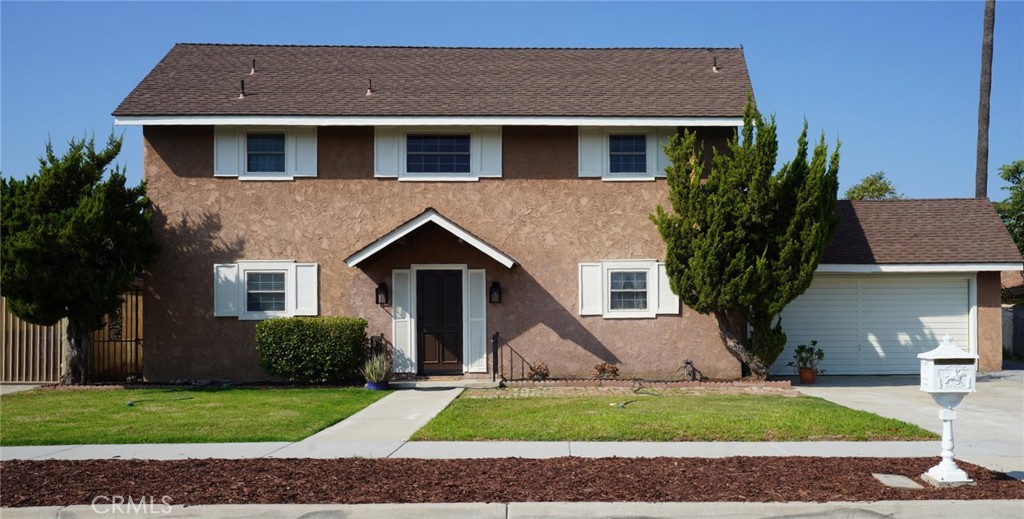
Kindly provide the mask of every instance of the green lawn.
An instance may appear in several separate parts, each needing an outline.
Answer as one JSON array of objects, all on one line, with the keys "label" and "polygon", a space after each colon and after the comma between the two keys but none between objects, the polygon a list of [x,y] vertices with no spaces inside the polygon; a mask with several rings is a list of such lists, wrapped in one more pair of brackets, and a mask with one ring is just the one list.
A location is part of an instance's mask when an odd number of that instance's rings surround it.
[{"label": "green lawn", "polygon": [[671,395],[658,396],[641,394],[571,397],[467,398],[465,394],[414,435],[413,440],[465,441],[470,440],[571,441],[723,441],[916,440],[934,439],[938,436],[914,425],[839,406],[818,398],[737,394]]},{"label": "green lawn", "polygon": [[360,389],[210,389],[175,388],[171,389],[67,390],[37,390],[0,397],[0,446],[29,445],[287,441],[296,441],[340,421],[385,396],[389,392]]}]

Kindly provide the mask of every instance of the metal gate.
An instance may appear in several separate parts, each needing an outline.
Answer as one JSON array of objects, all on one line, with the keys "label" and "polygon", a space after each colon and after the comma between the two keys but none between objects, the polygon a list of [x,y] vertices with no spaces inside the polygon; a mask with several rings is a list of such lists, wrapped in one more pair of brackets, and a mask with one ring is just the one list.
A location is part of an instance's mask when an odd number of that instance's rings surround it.
[{"label": "metal gate", "polygon": [[103,327],[92,334],[93,343],[91,351],[86,353],[86,361],[89,368],[89,382],[129,382],[142,380],[143,346],[143,303],[142,290],[136,287],[124,294],[121,306],[113,313],[106,317]]}]

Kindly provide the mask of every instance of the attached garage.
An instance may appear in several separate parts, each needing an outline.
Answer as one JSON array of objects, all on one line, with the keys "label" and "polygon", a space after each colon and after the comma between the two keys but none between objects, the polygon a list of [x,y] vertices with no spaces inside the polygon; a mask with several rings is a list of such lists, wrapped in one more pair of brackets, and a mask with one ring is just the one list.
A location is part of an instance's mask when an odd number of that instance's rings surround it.
[{"label": "attached garage", "polygon": [[835,236],[825,251],[811,286],[781,313],[782,326],[787,335],[787,345],[770,370],[775,376],[795,373],[786,363],[792,361],[795,347],[815,339],[826,354],[820,367],[828,375],[879,374],[915,374],[919,372],[918,354],[936,348],[946,334],[951,335],[956,345],[980,356],[979,368],[983,371],[999,370],[1002,364],[1000,272],[1022,270],[1022,257],[988,199],[936,199],[922,200],[837,201],[840,223]]},{"label": "attached garage", "polygon": [[827,355],[820,366],[828,374],[913,374],[919,371],[918,354],[935,348],[948,333],[956,344],[969,351],[977,351],[977,338],[972,326],[976,295],[975,275],[958,275],[854,274],[835,274],[819,273],[808,290],[786,308],[781,317],[788,339],[786,349],[772,368],[772,373],[783,374],[793,370],[785,364],[792,360],[794,346],[816,340]]}]

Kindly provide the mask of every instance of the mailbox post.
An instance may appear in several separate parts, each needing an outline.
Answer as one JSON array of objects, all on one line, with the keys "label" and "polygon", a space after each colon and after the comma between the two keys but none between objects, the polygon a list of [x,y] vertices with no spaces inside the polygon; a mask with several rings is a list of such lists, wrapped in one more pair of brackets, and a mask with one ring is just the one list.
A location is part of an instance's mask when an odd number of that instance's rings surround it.
[{"label": "mailbox post", "polygon": [[952,423],[956,416],[954,408],[959,405],[965,395],[975,390],[978,355],[965,352],[954,344],[951,336],[947,335],[938,348],[918,355],[921,360],[921,390],[930,394],[935,402],[941,406],[939,417],[943,423],[941,444],[942,450],[940,463],[923,474],[922,478],[936,486],[954,486],[974,483],[964,471],[957,466],[953,459],[954,445],[952,427]]}]

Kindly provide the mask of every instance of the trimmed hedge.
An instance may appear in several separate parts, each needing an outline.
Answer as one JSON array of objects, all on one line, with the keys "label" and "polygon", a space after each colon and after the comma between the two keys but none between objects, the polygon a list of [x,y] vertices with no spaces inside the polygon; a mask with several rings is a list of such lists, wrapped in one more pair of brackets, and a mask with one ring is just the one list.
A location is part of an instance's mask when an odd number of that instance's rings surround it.
[{"label": "trimmed hedge", "polygon": [[260,365],[269,374],[286,378],[294,382],[324,383],[356,378],[365,359],[367,344],[367,321],[361,318],[335,317],[292,317],[263,320],[257,324],[255,335]]}]

